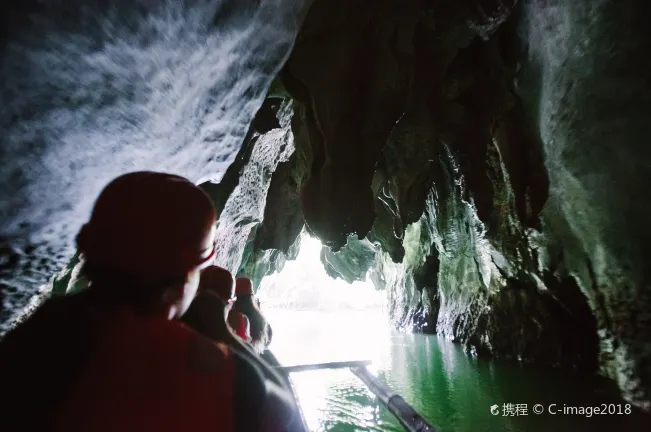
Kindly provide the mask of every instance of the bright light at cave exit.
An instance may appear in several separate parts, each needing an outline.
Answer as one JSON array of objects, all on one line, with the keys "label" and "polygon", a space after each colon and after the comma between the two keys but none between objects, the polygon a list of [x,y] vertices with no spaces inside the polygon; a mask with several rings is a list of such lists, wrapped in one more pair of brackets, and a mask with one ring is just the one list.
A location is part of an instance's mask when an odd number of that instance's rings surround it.
[{"label": "bright light at cave exit", "polygon": [[[295,261],[288,261],[281,272],[264,278],[257,295],[262,304],[262,308],[273,329],[273,337],[270,349],[282,364],[289,365],[358,360],[371,360],[370,372],[386,369],[391,360],[390,345],[391,332],[388,319],[384,311],[386,301],[385,292],[376,290],[369,277],[364,281],[350,284],[340,279],[332,279],[326,272],[320,260],[321,242],[302,233],[300,252]],[[292,374],[292,381],[308,425],[316,431],[320,422],[328,416],[324,411],[329,390],[353,383],[364,387],[348,369],[328,371],[312,371]]]},{"label": "bright light at cave exit", "polygon": [[364,281],[357,281],[350,284],[340,279],[333,279],[326,272],[320,259],[320,253],[322,246],[319,240],[302,233],[300,250],[296,260],[287,262],[282,271],[264,278],[261,283],[257,296],[267,307],[298,310],[316,310],[325,312],[348,311],[368,312],[373,311],[378,312],[383,309],[385,297],[384,292],[376,290],[369,277]]}]

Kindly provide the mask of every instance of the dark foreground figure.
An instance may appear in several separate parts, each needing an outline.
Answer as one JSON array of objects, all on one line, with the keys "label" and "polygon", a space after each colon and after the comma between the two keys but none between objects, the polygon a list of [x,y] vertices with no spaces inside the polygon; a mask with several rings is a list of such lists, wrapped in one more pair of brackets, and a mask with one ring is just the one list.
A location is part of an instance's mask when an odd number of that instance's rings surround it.
[{"label": "dark foreground figure", "polygon": [[228,322],[228,318],[235,316],[239,324],[239,313],[231,310],[232,306],[235,301],[232,276],[227,270],[216,266],[210,266],[202,273],[199,292],[181,321],[202,335],[213,341],[227,345],[232,350],[258,368],[267,381],[271,382],[289,393],[290,391],[286,380],[271,367],[253,348],[250,344],[238,336]]},{"label": "dark foreground figure", "polygon": [[97,200],[90,220],[79,233],[77,243],[85,261],[84,272],[90,283],[88,290],[71,296],[51,298],[28,319],[7,335],[0,345],[0,382],[2,398],[0,405],[0,431],[138,431],[284,431],[297,415],[290,396],[281,386],[265,378],[259,367],[230,347],[201,336],[176,320],[185,313],[196,294],[202,269],[209,265],[214,255],[214,232],[216,213],[208,197],[192,183],[178,176],[148,172],[139,172],[122,176],[107,186]]}]

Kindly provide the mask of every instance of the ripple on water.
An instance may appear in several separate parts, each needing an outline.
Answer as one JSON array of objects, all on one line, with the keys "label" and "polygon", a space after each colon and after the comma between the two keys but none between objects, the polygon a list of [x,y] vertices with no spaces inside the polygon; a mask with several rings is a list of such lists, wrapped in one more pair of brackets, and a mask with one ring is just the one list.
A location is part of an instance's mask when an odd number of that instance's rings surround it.
[{"label": "ripple on water", "polygon": [[[283,364],[291,364],[368,359],[373,361],[373,369],[380,379],[397,392],[441,432],[474,432],[479,431],[518,432],[613,431],[648,431],[651,421],[638,413],[630,416],[596,416],[590,417],[556,414],[534,415],[532,409],[534,404],[580,406],[599,406],[603,404],[624,404],[612,389],[602,383],[555,371],[546,372],[509,362],[481,361],[464,354],[460,347],[432,336],[399,333],[388,329],[385,317],[377,313],[270,310],[265,312],[274,328],[274,338],[271,348]],[[398,422],[379,402],[369,390],[347,369],[292,373],[292,382],[311,431],[403,431]],[[507,403],[528,405],[527,415],[508,417],[490,414],[490,407],[496,403],[501,408]]]},{"label": "ripple on water", "polygon": [[[298,397],[301,402],[308,425],[312,431],[351,431],[355,430],[374,431],[402,430],[395,428],[387,427],[388,416],[382,414],[384,409],[369,390],[347,370],[335,370],[333,371],[317,371],[293,374],[292,378]],[[325,388],[325,392],[316,398],[315,387]]]}]

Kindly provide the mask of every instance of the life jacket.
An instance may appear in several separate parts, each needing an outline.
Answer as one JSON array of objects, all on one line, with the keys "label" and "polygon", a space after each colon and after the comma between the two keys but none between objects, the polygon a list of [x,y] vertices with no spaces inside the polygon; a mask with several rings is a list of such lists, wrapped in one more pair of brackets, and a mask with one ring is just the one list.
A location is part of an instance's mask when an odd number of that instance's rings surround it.
[{"label": "life jacket", "polygon": [[249,331],[249,321],[247,317],[243,314],[238,312],[232,312],[229,315],[229,322],[233,327],[233,329],[236,335],[246,342],[249,342],[251,339]]},{"label": "life jacket", "polygon": [[[252,421],[253,411],[262,406],[264,395],[264,381],[251,365],[245,372],[246,363],[224,345],[214,343],[198,335],[180,323],[158,318],[145,318],[126,316],[113,323],[64,403],[55,423],[55,430],[63,432],[91,431],[98,432],[140,432],[144,431],[171,432],[191,431],[204,432],[244,430],[253,431],[259,429],[259,417]],[[246,392],[252,392],[245,404],[236,402],[243,399],[235,393],[240,385],[247,385]],[[249,381],[245,384],[238,384],[237,371],[247,374]],[[249,418],[241,414],[242,408],[246,410]]]},{"label": "life jacket", "polygon": [[[249,344],[241,342],[239,336],[234,335],[230,328],[241,329],[239,317],[243,316],[246,321],[246,315],[237,313],[231,310],[228,316],[228,326],[223,317],[224,305],[222,301],[215,296],[202,293],[196,297],[188,310],[181,319],[183,323],[207,338],[217,342],[225,343],[239,355],[255,366],[266,379],[277,384],[289,393],[291,389],[277,372],[262,360]],[[249,390],[247,384],[240,387]]]},{"label": "life jacket", "polygon": [[203,371],[199,368],[192,368],[195,337],[191,332],[181,326],[159,318],[142,319],[129,316],[113,323],[112,328],[105,337],[74,387],[57,422],[57,429],[63,431],[172,431],[191,430],[202,431],[233,430],[232,402],[233,396],[233,363],[227,351],[216,345],[214,350],[203,350],[211,357]]},{"label": "life jacket", "polygon": [[0,430],[16,432],[51,431],[51,420],[60,409],[60,405],[66,398],[69,389],[76,381],[98,344],[101,324],[96,315],[85,304],[84,293],[68,296],[55,296],[47,300],[29,317],[10,331],[0,342],[0,387],[2,391],[0,397]]}]

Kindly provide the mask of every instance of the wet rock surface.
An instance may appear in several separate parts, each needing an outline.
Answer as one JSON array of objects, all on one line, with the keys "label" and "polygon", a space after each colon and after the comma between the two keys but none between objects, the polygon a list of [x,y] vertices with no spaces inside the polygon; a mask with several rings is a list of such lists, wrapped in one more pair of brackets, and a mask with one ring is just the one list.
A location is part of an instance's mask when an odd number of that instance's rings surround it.
[{"label": "wet rock surface", "polygon": [[651,70],[651,61],[648,56],[639,55],[642,41],[651,38],[651,31],[640,17],[649,13],[650,5],[634,2],[559,2],[546,5],[531,3],[525,11],[531,58],[523,71],[537,79],[522,80],[521,87],[526,106],[539,114],[538,121],[550,182],[550,197],[541,215],[548,235],[560,244],[562,263],[577,279],[591,306],[597,320],[600,338],[602,371],[616,380],[626,396],[647,409],[651,409],[651,297],[648,260],[650,256],[648,222],[651,210],[648,200],[642,198],[650,176],[648,139],[651,129],[644,113],[651,101],[651,91],[647,78]]},{"label": "wet rock surface", "polygon": [[[643,226],[634,224],[646,218],[646,202],[634,199],[648,175],[636,144],[649,135],[632,107],[622,108],[630,95],[641,113],[649,95],[641,80],[649,65],[632,66],[632,52],[639,52],[644,30],[625,30],[636,6],[631,2],[619,8],[614,2],[444,2],[430,3],[386,1],[373,11],[362,1],[331,10],[317,1],[280,78],[303,111],[303,132],[312,154],[310,177],[302,188],[302,206],[307,228],[333,249],[321,255],[332,276],[353,277],[347,257],[346,238],[355,233],[375,245],[376,258],[368,277],[389,293],[391,315],[396,326],[438,333],[463,344],[469,352],[574,368],[590,373],[598,370],[618,382],[626,397],[647,408],[649,399],[648,362],[649,332],[646,272],[641,262],[648,256]],[[340,49],[332,47],[353,34],[361,41]],[[625,72],[626,79],[614,77],[614,70]],[[600,122],[597,115],[611,116],[612,120]],[[627,192],[620,192],[616,184],[627,184]]]},{"label": "wet rock surface", "polygon": [[[651,304],[647,223],[651,209],[642,192],[650,180],[647,113],[651,100],[649,57],[641,54],[650,29],[643,21],[649,7],[632,1],[511,0],[417,1],[314,1],[292,51],[262,106],[249,104],[248,118],[237,123],[241,145],[229,153],[224,176],[203,184],[222,213],[218,226],[220,251],[217,263],[254,281],[254,286],[297,255],[303,228],[324,242],[321,258],[329,274],[349,282],[369,277],[378,289],[387,290],[391,319],[396,327],[438,334],[461,343],[470,354],[493,356],[600,373],[614,380],[627,398],[646,410],[651,408]],[[54,290],[74,284],[75,260],[63,267],[75,250],[69,245],[75,219],[64,230],[52,222],[39,238],[30,223],[2,236],[3,323],[23,309],[36,291],[24,287],[30,281],[40,284],[60,269]],[[30,207],[24,203],[11,210],[10,204],[51,177],[28,177],[23,186],[14,186],[3,208],[3,228],[17,224]],[[172,163],[171,167],[197,180],[210,165],[197,166],[197,152],[188,154],[191,164]],[[256,65],[271,77],[270,62]],[[81,204],[65,210],[84,215]],[[226,147],[232,136],[225,134],[220,142]],[[106,180],[99,176],[95,189]]]},{"label": "wet rock surface", "polygon": [[366,275],[373,265],[375,260],[376,252],[374,245],[367,240],[360,240],[355,236],[350,236],[347,240],[346,246],[337,252],[333,252],[329,247],[325,246],[321,249],[320,258],[328,275],[335,279],[341,279],[349,283],[366,279]]}]

